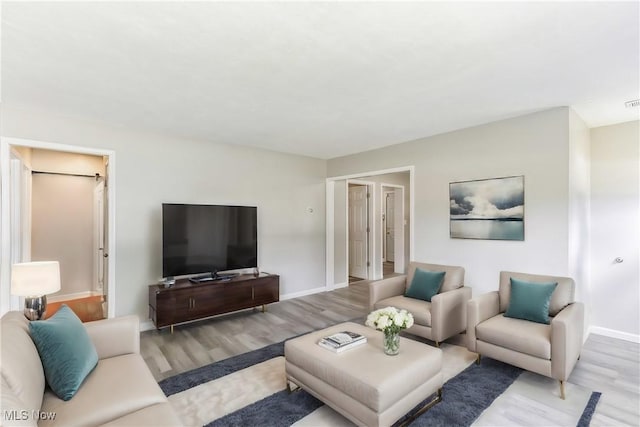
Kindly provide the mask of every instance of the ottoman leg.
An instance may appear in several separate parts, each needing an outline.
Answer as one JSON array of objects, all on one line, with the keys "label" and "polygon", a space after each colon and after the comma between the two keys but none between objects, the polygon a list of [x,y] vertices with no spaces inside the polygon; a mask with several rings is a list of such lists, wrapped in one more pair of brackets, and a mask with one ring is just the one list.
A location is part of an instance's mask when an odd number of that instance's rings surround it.
[{"label": "ottoman leg", "polygon": [[404,427],[410,424],[417,418],[431,408],[436,404],[442,401],[442,397],[443,389],[439,388],[437,392],[432,399],[423,406],[414,414],[400,424],[400,427]]},{"label": "ottoman leg", "polygon": [[291,393],[300,390],[300,387],[289,379],[286,379],[287,389],[288,393]]}]

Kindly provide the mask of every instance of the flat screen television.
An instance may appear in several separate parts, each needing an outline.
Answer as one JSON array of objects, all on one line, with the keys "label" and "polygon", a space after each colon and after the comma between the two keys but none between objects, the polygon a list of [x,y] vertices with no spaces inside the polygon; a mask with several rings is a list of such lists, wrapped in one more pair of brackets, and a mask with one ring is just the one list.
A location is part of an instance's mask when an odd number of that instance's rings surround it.
[{"label": "flat screen television", "polygon": [[163,277],[181,276],[195,274],[207,273],[257,267],[257,207],[242,206],[175,204],[162,204],[162,211]]}]

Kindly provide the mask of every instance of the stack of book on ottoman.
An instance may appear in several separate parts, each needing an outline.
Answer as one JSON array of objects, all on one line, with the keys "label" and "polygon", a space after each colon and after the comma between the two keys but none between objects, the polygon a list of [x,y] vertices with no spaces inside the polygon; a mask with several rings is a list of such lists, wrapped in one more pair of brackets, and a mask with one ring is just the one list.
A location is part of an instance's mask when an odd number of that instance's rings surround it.
[{"label": "stack of book on ottoman", "polygon": [[321,338],[317,345],[337,353],[353,348],[366,343],[368,339],[364,336],[355,332],[343,331]]}]

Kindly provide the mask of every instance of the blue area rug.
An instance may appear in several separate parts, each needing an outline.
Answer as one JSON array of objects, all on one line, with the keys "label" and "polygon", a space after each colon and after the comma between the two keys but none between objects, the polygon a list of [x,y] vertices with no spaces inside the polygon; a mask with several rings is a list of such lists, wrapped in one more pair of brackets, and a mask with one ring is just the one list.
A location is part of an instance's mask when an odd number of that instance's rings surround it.
[{"label": "blue area rug", "polygon": [[593,392],[589,400],[577,425],[577,427],[589,427],[591,419],[595,411],[598,402],[601,396],[601,392]]},{"label": "blue area rug", "polygon": [[[442,401],[413,421],[411,426],[470,426],[492,402],[510,386],[522,372],[522,369],[484,357],[480,365],[473,364],[444,384]],[[290,426],[324,404],[303,390],[292,393],[283,390],[232,413],[210,422],[207,426],[254,426],[269,427]],[[161,381],[159,385],[167,396],[177,393],[284,354],[284,341],[260,349],[205,366]],[[601,393],[593,393],[580,419],[579,426],[588,426]],[[411,411],[405,418],[399,420],[397,424],[412,415]]]},{"label": "blue area rug", "polygon": [[260,349],[236,356],[177,375],[158,382],[166,397],[177,393],[246,368],[251,366],[279,356],[284,356],[284,341],[279,343],[269,345]]}]

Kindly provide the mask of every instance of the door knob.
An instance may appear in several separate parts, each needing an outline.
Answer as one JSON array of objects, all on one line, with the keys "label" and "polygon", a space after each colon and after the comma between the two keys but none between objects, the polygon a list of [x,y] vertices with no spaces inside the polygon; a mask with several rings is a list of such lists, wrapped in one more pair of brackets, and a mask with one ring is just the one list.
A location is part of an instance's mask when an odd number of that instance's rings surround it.
[{"label": "door knob", "polygon": [[623,258],[619,257],[616,257],[614,260],[615,263],[622,263],[624,261]]}]

